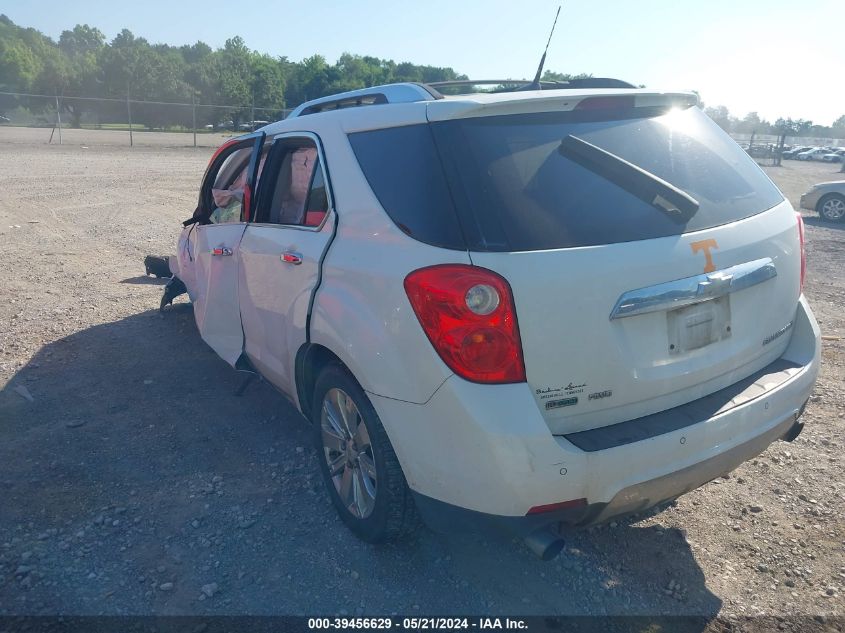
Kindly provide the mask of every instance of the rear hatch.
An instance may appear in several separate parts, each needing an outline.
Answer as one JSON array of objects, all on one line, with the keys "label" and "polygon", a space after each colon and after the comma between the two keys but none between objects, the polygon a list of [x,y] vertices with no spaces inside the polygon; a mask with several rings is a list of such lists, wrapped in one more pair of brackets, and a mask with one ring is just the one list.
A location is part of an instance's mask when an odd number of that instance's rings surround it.
[{"label": "rear hatch", "polygon": [[553,433],[566,433],[607,425],[664,410],[707,395],[759,370],[783,354],[800,292],[800,243],[795,214],[780,192],[745,152],[694,105],[673,99],[674,107],[658,98],[604,97],[578,100],[569,97],[564,109],[519,112],[519,105],[509,101],[504,115],[491,106],[463,113],[451,103],[439,121],[432,106],[431,126],[472,263],[498,272],[512,284],[528,382]]}]

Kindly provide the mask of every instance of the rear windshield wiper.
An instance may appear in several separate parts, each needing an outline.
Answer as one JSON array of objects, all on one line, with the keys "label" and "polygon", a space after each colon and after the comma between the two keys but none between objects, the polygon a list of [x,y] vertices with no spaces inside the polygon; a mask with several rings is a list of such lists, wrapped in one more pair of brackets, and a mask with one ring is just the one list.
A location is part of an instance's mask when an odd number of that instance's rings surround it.
[{"label": "rear windshield wiper", "polygon": [[655,175],[631,163],[620,157],[572,135],[568,135],[561,142],[559,148],[560,154],[602,177],[661,211],[678,223],[686,223],[696,213],[700,206],[698,201],[685,192]]}]

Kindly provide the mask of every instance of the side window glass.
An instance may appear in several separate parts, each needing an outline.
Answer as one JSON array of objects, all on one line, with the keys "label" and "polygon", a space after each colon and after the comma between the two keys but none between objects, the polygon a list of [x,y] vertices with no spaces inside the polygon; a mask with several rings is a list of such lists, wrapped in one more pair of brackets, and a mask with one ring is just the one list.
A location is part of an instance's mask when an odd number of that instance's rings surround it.
[{"label": "side window glass", "polygon": [[243,201],[244,186],[246,182],[248,164],[252,153],[252,148],[242,148],[231,153],[220,167],[211,189],[211,194],[213,202],[212,211],[209,217],[210,222],[216,224],[240,221]]},{"label": "side window glass", "polygon": [[[211,196],[213,201],[212,210],[209,220],[213,224],[238,222],[242,222],[244,195],[250,159],[253,151],[252,146],[234,151],[224,162],[218,171],[211,189]],[[270,144],[265,144],[259,161],[258,176],[259,182]]]},{"label": "side window glass", "polygon": [[325,182],[316,146],[309,141],[301,141],[286,147],[280,161],[273,192],[266,214],[266,222],[277,224],[319,227],[328,210],[328,204]]}]

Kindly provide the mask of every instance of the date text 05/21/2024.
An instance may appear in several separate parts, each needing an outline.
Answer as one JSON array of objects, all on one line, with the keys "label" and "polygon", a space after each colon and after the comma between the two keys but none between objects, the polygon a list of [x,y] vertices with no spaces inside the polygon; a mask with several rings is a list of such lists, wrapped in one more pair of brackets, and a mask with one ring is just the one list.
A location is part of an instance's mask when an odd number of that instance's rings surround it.
[{"label": "date text 05/21/2024", "polygon": [[523,630],[528,628],[526,621],[519,619],[491,617],[467,618],[407,617],[395,621],[391,618],[361,618],[308,618],[308,628],[312,630],[351,629],[390,630],[394,628],[405,630],[506,630]]}]

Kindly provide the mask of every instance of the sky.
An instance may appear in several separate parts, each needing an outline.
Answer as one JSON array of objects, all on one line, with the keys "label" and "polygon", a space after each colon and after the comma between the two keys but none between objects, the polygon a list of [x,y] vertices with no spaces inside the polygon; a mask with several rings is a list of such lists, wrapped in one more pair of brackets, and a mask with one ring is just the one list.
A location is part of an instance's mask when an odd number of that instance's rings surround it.
[{"label": "sky", "polygon": [[[565,0],[547,58],[546,69],[618,78],[655,89],[697,89],[706,106],[725,105],[737,117],[753,111],[772,122],[779,117],[811,119],[816,124],[829,125],[845,111],[845,0]],[[239,34],[251,49],[297,61],[319,52],[332,63],[344,52],[438,66],[450,66],[472,78],[533,78],[560,0],[510,0],[409,2],[376,0],[297,2],[280,1],[246,4],[205,0],[146,0],[141,4],[87,0],[0,0],[0,11],[22,26],[31,26],[56,39],[62,31],[82,22],[98,28],[111,40],[123,27],[150,41],[178,45],[201,40],[217,48],[228,38]]]}]

